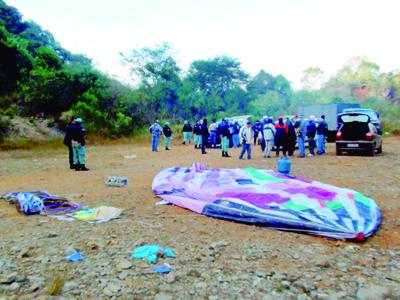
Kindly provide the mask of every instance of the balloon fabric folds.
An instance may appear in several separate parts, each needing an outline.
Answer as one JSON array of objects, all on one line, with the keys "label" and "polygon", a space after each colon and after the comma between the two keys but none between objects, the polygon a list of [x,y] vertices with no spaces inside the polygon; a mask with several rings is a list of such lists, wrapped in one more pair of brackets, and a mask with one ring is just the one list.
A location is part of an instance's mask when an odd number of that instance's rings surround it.
[{"label": "balloon fabric folds", "polygon": [[152,184],[152,189],[157,196],[173,204],[207,216],[236,221],[288,231],[292,231],[340,239],[352,239],[363,240],[375,233],[380,225],[382,217],[380,209],[373,200],[353,190],[342,188],[312,180],[285,175],[268,170],[249,168],[225,169],[210,169],[201,164],[196,163],[190,168],[173,167],[165,169],[156,175]]}]

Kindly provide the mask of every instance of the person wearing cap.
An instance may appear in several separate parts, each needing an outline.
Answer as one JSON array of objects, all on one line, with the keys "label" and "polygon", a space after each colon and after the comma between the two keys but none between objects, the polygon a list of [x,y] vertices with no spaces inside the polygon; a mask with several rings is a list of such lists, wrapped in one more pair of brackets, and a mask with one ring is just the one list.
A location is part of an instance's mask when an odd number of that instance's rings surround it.
[{"label": "person wearing cap", "polygon": [[186,119],[184,122],[183,130],[182,128],[183,134],[183,140],[182,144],[191,143],[191,138],[192,130],[192,126]]},{"label": "person wearing cap", "polygon": [[304,159],[305,155],[305,143],[307,130],[307,126],[308,124],[306,120],[303,120],[301,116],[297,115],[295,117],[295,121],[294,126],[297,138],[297,142],[299,150],[299,157]]},{"label": "person wearing cap", "polygon": [[254,132],[252,128],[251,123],[250,121],[247,121],[246,125],[243,126],[240,130],[239,135],[242,141],[242,148],[241,152],[239,156],[239,159],[243,159],[244,154],[247,152],[247,157],[250,161],[251,157],[251,145],[253,141]]},{"label": "person wearing cap", "polygon": [[325,150],[325,141],[326,137],[328,134],[328,126],[325,120],[325,115],[321,115],[320,121],[317,127],[317,153],[318,155],[322,155],[326,153]]},{"label": "person wearing cap", "polygon": [[152,151],[154,152],[158,152],[158,146],[159,138],[162,134],[162,128],[159,123],[159,120],[155,120],[157,121],[151,125],[149,129],[150,132],[152,137]]},{"label": "person wearing cap", "polygon": [[165,150],[170,150],[170,144],[172,133],[172,131],[170,127],[169,126],[169,122],[165,122],[165,125],[163,127],[163,133],[165,145]]},{"label": "person wearing cap", "polygon": [[64,136],[63,144],[68,147],[69,157],[69,161],[70,169],[75,169],[75,167],[73,161],[73,151],[71,141],[71,128],[75,126],[74,124],[76,124],[76,116],[72,116],[69,123],[66,128],[65,133],[65,138]]},{"label": "person wearing cap", "polygon": [[311,157],[315,155],[314,151],[315,147],[315,139],[317,128],[315,122],[315,116],[311,115],[310,118],[309,122],[307,126],[307,135],[309,151],[308,157],[309,156]]},{"label": "person wearing cap", "polygon": [[287,152],[287,145],[288,131],[288,127],[283,121],[283,117],[278,117],[278,121],[275,125],[276,132],[274,141],[276,149],[276,156],[279,157],[280,148],[282,147],[282,151],[284,156],[286,156]]},{"label": "person wearing cap", "polygon": [[276,132],[275,126],[274,125],[272,119],[267,119],[265,126],[264,124],[263,135],[265,146],[263,152],[263,157],[266,158],[266,157],[270,158],[271,156],[271,152],[274,145],[274,140]]},{"label": "person wearing cap", "polygon": [[71,144],[73,151],[73,161],[74,167],[76,171],[90,171],[86,166],[86,162],[85,139],[85,131],[82,125],[82,118],[76,118],[70,132]]}]

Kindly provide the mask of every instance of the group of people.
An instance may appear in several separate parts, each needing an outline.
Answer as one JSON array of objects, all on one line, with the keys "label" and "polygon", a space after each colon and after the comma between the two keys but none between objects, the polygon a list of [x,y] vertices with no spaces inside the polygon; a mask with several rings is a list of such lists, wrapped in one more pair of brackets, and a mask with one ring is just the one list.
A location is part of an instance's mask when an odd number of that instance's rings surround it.
[{"label": "group of people", "polygon": [[[194,149],[201,149],[202,154],[206,154],[206,148],[217,148],[217,143],[220,139],[220,144],[222,157],[231,157],[228,152],[231,144],[233,148],[242,147],[239,159],[242,159],[247,152],[247,158],[251,160],[251,145],[261,144],[262,153],[264,158],[271,157],[272,149],[275,147],[276,156],[279,157],[280,151],[285,156],[292,156],[295,151],[297,142],[299,153],[299,157],[306,157],[306,141],[308,141],[309,156],[315,156],[315,148],[317,145],[317,154],[322,156],[325,152],[325,142],[328,132],[328,127],[323,114],[318,121],[312,115],[308,120],[296,115],[288,118],[279,117],[276,121],[269,117],[264,117],[262,121],[257,120],[253,125],[251,121],[247,121],[243,126],[240,126],[238,121],[230,123],[227,119],[222,119],[218,124],[214,118],[209,126],[206,118],[196,121],[193,126],[186,119],[182,128],[183,138],[182,144],[192,144],[192,134],[193,136]],[[164,135],[165,147],[166,151],[170,149],[170,143],[172,132],[167,121],[162,128],[157,120],[149,129],[152,136],[152,151],[157,152],[158,143],[161,135]]]},{"label": "group of people", "polygon": [[[194,149],[201,149],[202,154],[206,154],[206,148],[217,148],[217,144],[220,139],[222,157],[231,157],[228,152],[231,144],[234,148],[242,147],[239,157],[241,160],[247,152],[247,159],[251,159],[251,145],[261,144],[262,153],[264,158],[271,157],[272,149],[275,147],[276,156],[279,157],[280,150],[286,156],[293,156],[297,142],[300,157],[306,157],[306,141],[308,141],[309,156],[315,156],[315,148],[317,145],[317,154],[322,156],[325,152],[325,142],[328,132],[328,127],[323,114],[318,121],[312,115],[308,120],[297,115],[285,118],[279,117],[275,123],[271,117],[264,117],[262,122],[258,120],[253,124],[249,120],[241,127],[238,121],[231,123],[226,119],[222,119],[218,124],[214,118],[209,126],[206,118],[199,120],[192,126],[189,121],[185,121],[182,129],[183,135],[183,140],[182,144],[191,144],[193,135]],[[82,118],[73,116],[66,129],[66,134],[64,140],[64,144],[69,148],[69,159],[70,169],[78,171],[90,171],[86,166],[85,130],[82,124]],[[170,150],[171,138],[173,133],[167,121],[162,127],[158,119],[156,122],[150,126],[149,130],[152,138],[152,151],[157,153],[160,136],[164,137],[165,150]]]}]

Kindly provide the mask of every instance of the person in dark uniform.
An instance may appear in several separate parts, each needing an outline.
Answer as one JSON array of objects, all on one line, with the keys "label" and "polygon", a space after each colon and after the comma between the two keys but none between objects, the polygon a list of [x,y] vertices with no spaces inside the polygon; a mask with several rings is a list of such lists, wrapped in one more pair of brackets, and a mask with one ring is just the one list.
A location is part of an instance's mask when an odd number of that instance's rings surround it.
[{"label": "person in dark uniform", "polygon": [[201,121],[197,121],[194,126],[193,128],[194,140],[194,147],[195,149],[199,149],[201,148],[200,144],[201,146]]},{"label": "person in dark uniform", "polygon": [[283,119],[284,118],[280,117],[279,116],[278,121],[275,125],[276,132],[275,134],[275,138],[276,156],[279,157],[280,147],[282,147],[282,151],[284,156],[286,156],[287,152],[287,142],[288,132],[288,128],[286,124],[284,124]]},{"label": "person in dark uniform", "polygon": [[222,157],[230,157],[228,153],[229,149],[229,141],[231,138],[231,134],[229,126],[229,122],[225,119],[222,120],[221,131],[221,137],[222,135],[221,144]]},{"label": "person in dark uniform", "polygon": [[296,143],[296,137],[297,139],[296,133],[293,122],[292,121],[289,117],[288,119],[287,117],[286,124],[288,128],[287,147],[288,151],[288,155],[291,156],[294,154]]},{"label": "person in dark uniform", "polygon": [[191,143],[191,138],[192,130],[192,125],[186,120],[184,121],[183,132],[183,140],[182,144]]},{"label": "person in dark uniform", "polygon": [[258,138],[259,133],[262,131],[262,126],[259,120],[256,120],[256,121],[253,127],[254,136],[253,137],[254,141],[254,145],[256,145]]},{"label": "person in dark uniform", "polygon": [[71,143],[71,126],[76,123],[75,120],[76,120],[76,116],[72,116],[71,119],[66,128],[65,135],[63,142],[64,145],[68,147],[69,155],[69,161],[70,169],[75,169],[75,167],[73,161],[73,151]]},{"label": "person in dark uniform", "polygon": [[76,171],[89,171],[85,164],[86,164],[86,160],[85,139],[85,130],[82,125],[82,119],[80,118],[76,118],[75,123],[71,125],[71,143],[73,151],[73,163]]},{"label": "person in dark uniform", "polygon": [[201,146],[202,154],[206,154],[207,153],[205,150],[209,134],[208,128],[207,119],[202,119],[200,123],[201,141]]}]

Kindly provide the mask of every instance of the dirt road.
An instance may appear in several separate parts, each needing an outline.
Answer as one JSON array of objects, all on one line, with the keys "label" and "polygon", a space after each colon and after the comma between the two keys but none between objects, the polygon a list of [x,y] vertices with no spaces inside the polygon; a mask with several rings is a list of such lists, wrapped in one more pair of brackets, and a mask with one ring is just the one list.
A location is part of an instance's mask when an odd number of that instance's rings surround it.
[{"label": "dirt road", "polygon": [[[400,240],[400,137],[391,137],[384,140],[384,154],[373,157],[351,156],[335,156],[332,143],[328,145],[328,154],[322,157],[292,158],[292,174],[356,190],[374,199],[383,211],[383,223],[378,232],[364,243],[358,244],[272,230],[204,217],[174,206],[155,206],[156,199],[151,190],[152,179],[162,169],[173,166],[189,166],[194,162],[200,162],[212,167],[249,167],[276,169],[277,158],[263,159],[259,149],[253,149],[253,160],[238,160],[238,149],[229,151],[233,158],[221,158],[220,151],[212,148],[206,156],[189,146],[174,144],[171,151],[150,152],[150,145],[134,144],[87,146],[89,172],[77,172],[67,169],[67,155],[65,149],[42,151],[16,151],[0,153],[0,192],[26,190],[44,190],[54,194],[64,195],[87,206],[109,205],[125,209],[122,218],[105,224],[91,224],[53,220],[44,216],[25,217],[18,214],[13,206],[0,201],[0,267],[4,276],[16,273],[22,280],[0,285],[0,293],[17,299],[21,296],[35,298],[48,294],[48,286],[58,276],[66,282],[60,295],[75,298],[161,298],[261,298],[265,297],[295,299],[321,298],[325,299],[362,297],[363,293],[369,294],[371,289],[383,295],[400,296],[398,275],[386,275],[399,273]],[[152,243],[174,248],[179,258],[164,260],[172,265],[174,271],[166,276],[151,273],[146,263],[131,260],[129,256],[135,246],[144,243]],[[109,175],[128,176],[129,186],[122,188],[105,187],[104,181]],[[75,264],[67,263],[62,258],[74,249],[80,249],[86,256],[85,261]],[[123,157],[133,154],[137,157],[128,159]]]}]

